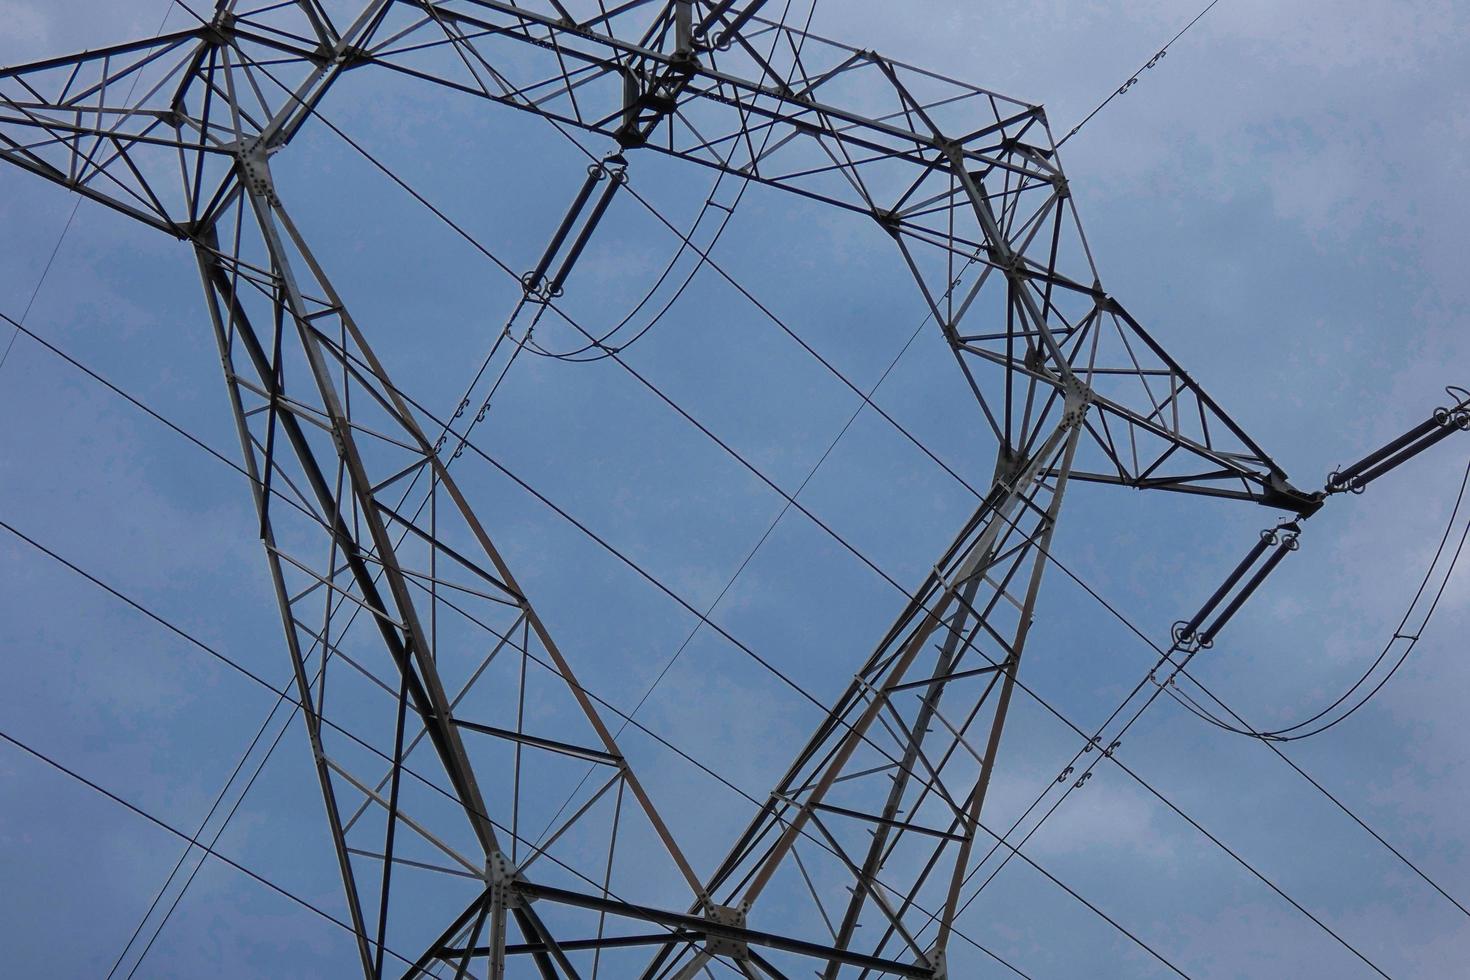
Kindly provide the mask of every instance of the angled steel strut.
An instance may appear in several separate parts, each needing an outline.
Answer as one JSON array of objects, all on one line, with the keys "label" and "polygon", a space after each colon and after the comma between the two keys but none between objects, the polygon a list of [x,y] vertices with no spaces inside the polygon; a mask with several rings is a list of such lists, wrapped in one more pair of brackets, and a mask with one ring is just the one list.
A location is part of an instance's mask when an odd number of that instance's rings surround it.
[{"label": "angled steel strut", "polygon": [[[209,22],[159,37],[0,71],[0,158],[193,245],[256,505],[362,968],[373,979],[394,971],[392,950],[412,950],[405,975],[695,977],[718,960],[745,976],[967,976],[951,958],[950,941],[1063,496],[1071,480],[1254,502],[1299,520],[1319,508],[1326,494],[1303,492],[1100,283],[1041,108],[762,19],[763,0],[635,0],[610,6],[585,0],[372,0],[339,25],[320,2],[220,2]],[[393,382],[285,208],[271,166],[346,71],[371,70],[539,115],[607,141],[536,264],[522,275],[522,306],[549,307],[613,203],[631,156],[656,151],[869,218],[896,244],[997,442],[995,474],[984,498],[715,870],[698,876],[449,470],[465,436],[430,421]],[[1181,649],[1205,646],[1282,556],[1262,545],[1175,639]],[[1360,487],[1446,434],[1445,419],[1435,419],[1332,479],[1326,492]],[[618,867],[618,845],[638,825],[658,858]],[[390,766],[337,734],[344,729],[380,735]],[[592,764],[598,778],[562,787],[566,759]],[[1464,402],[1445,416],[1463,427]]]}]

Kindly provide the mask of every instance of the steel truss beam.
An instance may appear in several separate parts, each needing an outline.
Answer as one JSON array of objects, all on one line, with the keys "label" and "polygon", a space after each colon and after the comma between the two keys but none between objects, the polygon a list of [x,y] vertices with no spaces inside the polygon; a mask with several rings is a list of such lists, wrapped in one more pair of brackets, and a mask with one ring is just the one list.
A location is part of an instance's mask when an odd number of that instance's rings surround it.
[{"label": "steel truss beam", "polygon": [[872,217],[893,236],[961,364],[1005,457],[1024,457],[1051,426],[1044,409],[1074,377],[1086,385],[1093,408],[1076,479],[1250,500],[1303,514],[1320,506],[1320,496],[1293,489],[1284,472],[1100,284],[1041,108],[757,18],[748,18],[739,36],[719,42],[693,34],[661,49],[682,4],[668,3],[652,29],[642,31],[639,6],[620,7],[614,17],[587,3],[585,17],[570,16],[567,5],[479,0],[400,0],[386,14],[379,40],[356,55],[363,60],[465,94],[526,110],[614,140],[623,148],[646,147]]},{"label": "steel truss beam", "polygon": [[[693,978],[717,956],[747,976],[781,977],[786,958],[837,975],[940,976],[1064,488],[1073,479],[1247,500],[1309,515],[1322,496],[1303,492],[1100,285],[1041,108],[760,19],[761,0],[591,2],[471,0],[371,0],[341,29],[318,1],[220,3],[210,23],[160,37],[0,71],[0,158],[193,244],[248,472],[362,967],[368,978],[390,973],[387,949],[423,950],[406,974],[505,975],[508,963],[528,962],[541,978],[578,976],[584,959],[619,976]],[[698,878],[447,467],[457,453],[393,383],[280,201],[270,166],[345,71],[367,66],[528,111],[613,141],[526,278],[524,302],[544,306],[557,295],[620,184],[630,151],[652,149],[872,218],[896,242],[999,443],[993,488],[710,879]],[[746,926],[763,895],[776,890],[803,909],[791,931],[826,924],[820,942]],[[616,842],[637,822],[662,859],[615,875]],[[593,765],[597,779],[561,786],[566,761]],[[408,904],[394,878],[430,881]],[[579,856],[594,846],[607,854],[602,867],[581,867]]]}]

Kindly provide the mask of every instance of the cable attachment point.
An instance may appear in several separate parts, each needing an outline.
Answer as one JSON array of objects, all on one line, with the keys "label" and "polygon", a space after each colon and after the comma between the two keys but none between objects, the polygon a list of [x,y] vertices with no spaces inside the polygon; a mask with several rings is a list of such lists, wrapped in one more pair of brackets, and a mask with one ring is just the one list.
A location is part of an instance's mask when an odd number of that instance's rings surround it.
[{"label": "cable attachment point", "polygon": [[1186,653],[1193,653],[1198,651],[1202,646],[1189,623],[1182,620],[1174,623],[1171,630],[1171,634],[1176,648]]},{"label": "cable attachment point", "polygon": [[1060,773],[1056,780],[1058,784],[1066,782],[1068,780],[1075,770],[1074,766],[1069,765]]},{"label": "cable attachment point", "polygon": [[1093,771],[1090,769],[1081,774],[1081,776],[1077,779],[1073,785],[1073,789],[1079,789],[1093,776]]},{"label": "cable attachment point", "polygon": [[619,183],[628,183],[628,162],[621,151],[613,151],[604,156],[599,163],[588,165],[589,175],[596,168],[599,177],[606,176]]},{"label": "cable attachment point", "polygon": [[1157,673],[1157,668],[1149,672],[1148,679],[1155,686],[1160,688],[1177,685],[1177,669],[1169,675],[1168,679],[1162,682],[1158,680]]},{"label": "cable attachment point", "polygon": [[1446,393],[1455,403],[1449,408],[1444,408],[1436,410],[1436,418],[1443,412],[1444,416],[1440,421],[1440,425],[1452,425],[1461,430],[1470,430],[1470,390],[1458,386],[1450,385],[1445,388]]}]

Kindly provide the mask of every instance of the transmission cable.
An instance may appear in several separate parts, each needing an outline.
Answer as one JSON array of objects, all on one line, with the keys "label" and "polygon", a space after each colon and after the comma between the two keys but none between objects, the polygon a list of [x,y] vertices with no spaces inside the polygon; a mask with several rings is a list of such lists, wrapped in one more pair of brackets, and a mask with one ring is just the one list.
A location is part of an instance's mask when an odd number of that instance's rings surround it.
[{"label": "transmission cable", "polygon": [[[242,468],[200,440],[150,409],[39,337],[24,326],[78,213],[83,197],[77,195],[55,243],[51,250],[29,298],[18,319],[14,319],[0,312],[0,316],[13,327],[13,331],[0,358],[0,371],[4,368],[19,336],[24,333],[130,401],[197,445],[243,473]],[[111,980],[141,932],[149,916],[151,916],[163,894],[162,888],[149,906],[107,973],[107,980]],[[281,703],[277,701],[255,734],[227,782],[225,789],[231,784],[268,727]],[[162,34],[177,0],[170,0],[165,5],[165,11],[158,25],[153,32],[155,36]],[[225,790],[221,790],[195,835],[202,834],[208,822],[212,818],[224,796]],[[123,101],[125,105],[130,102],[141,79],[141,73],[135,73]],[[131,979],[159,933],[155,932],[128,975]],[[164,887],[172,881],[191,850],[186,848],[169,875]],[[217,840],[224,829],[222,825],[211,843]],[[182,890],[175,900],[175,905],[182,896]],[[203,862],[193,870],[196,875]],[[183,7],[189,14],[194,12],[188,8]],[[255,781],[252,775],[251,784]]]},{"label": "transmission cable", "polygon": [[1166,56],[1170,47],[1181,38],[1213,9],[1220,0],[1211,0],[1205,7],[1118,88],[1110,94],[1055,144],[1058,149],[1077,133],[1100,112],[1117,97],[1126,93],[1139,82],[1141,74],[1153,68]]},{"label": "transmission cable", "polygon": [[[8,315],[0,311],[0,318],[11,325],[18,335],[22,333],[88,377],[114,393],[200,450],[244,476],[251,476],[247,470],[201,439]],[[284,700],[279,697],[246,748],[200,824],[195,836],[202,835]],[[107,974],[109,980],[118,969],[192,851],[186,846]],[[292,702],[293,708],[248,780],[245,788],[212,838],[212,843],[221,836],[251,787],[273,754],[282,734],[288,729],[299,707]],[[129,972],[129,978],[135,973],[202,866],[202,862],[194,867]],[[271,495],[314,521],[319,518],[293,498],[271,487]],[[360,609],[353,609],[354,618]]]},{"label": "transmission cable", "polygon": [[[1082,787],[1102,758],[1110,759],[1123,771],[1238,863],[1379,975],[1388,978],[1387,974],[1363,953],[1212,833],[1146,782],[1132,769],[1116,757],[1112,747],[1105,749],[1095,740],[1126,707],[1140,690],[1152,681],[1156,687],[1113,736],[1113,746],[1117,745],[1172,680],[1168,678],[1161,682],[1154,680],[1155,671],[1166,662],[1173,663],[1167,652],[1155,667],[1133,689],[1098,729],[1099,735],[1090,740],[1077,752],[1068,768],[1072,769],[1086,752],[1097,751],[1097,755],[1074,781],[1070,780],[1071,772],[1063,771],[1067,784],[1063,792],[1013,848],[1023,847],[1071,794]],[[995,869],[965,903],[966,908],[1020,850],[1010,850]],[[1016,822],[1006,836],[1015,830],[1058,783],[1054,779]],[[983,867],[984,863],[995,850],[994,846],[965,878],[968,883]]]},{"label": "transmission cable", "polygon": [[[1232,718],[1242,734],[1251,735],[1267,747],[1394,855],[1417,875],[1464,914],[1470,918],[1470,908],[1455,898],[1422,870],[1396,847],[1383,837],[1283,752],[1277,743],[1292,740],[1267,737],[1263,733],[1254,732],[1242,717],[1196,680],[1190,678],[1209,698]],[[1466,541],[1466,533],[1462,535],[1451,564],[1451,571]],[[1448,572],[1446,582],[1441,586],[1438,594],[1442,595],[1448,580]]]},{"label": "transmission cable", "polygon": [[[1470,909],[1456,899],[1396,847],[1370,826],[1339,799],[1277,748],[1272,739],[1262,738],[1261,740],[1271,748],[1274,753],[1318,791],[1381,844],[1425,882],[1463,913],[1470,917]],[[1130,769],[1115,757],[1110,749],[1100,752],[1099,757],[1090,764],[1079,781],[1072,784],[1027,833],[1017,846],[1023,846],[1072,791],[1080,786],[1085,777],[1102,758],[1112,758],[1121,768],[1172,809],[1179,810],[1174,805],[1141,779]],[[1064,572],[1105,605],[1111,613],[1126,625],[1136,635],[1146,643],[1156,652],[1160,654],[1161,658],[1155,670],[1166,661],[1172,663],[1169,653],[1161,649],[1130,621],[1109,604],[1105,602],[1063,564],[1052,559]],[[1241,734],[1254,734],[1240,716],[1200,682],[1187,673],[1187,657],[1185,664],[1176,664],[1173,675],[1184,674],[1223,710],[1230,714],[1240,727]],[[1155,682],[1157,688],[1116,736],[1113,743],[1115,745],[1161,691],[1170,691],[1174,689],[1173,676],[1163,682]],[[1050,791],[1056,783],[1049,783],[1042,793],[1013,825],[1007,836],[1019,826]],[[1000,866],[996,868],[962,906],[967,907],[1001,870],[1009,859],[1009,853],[1001,862]],[[966,877],[967,882],[972,879],[979,873],[990,856],[996,852],[993,847]],[[1283,892],[1281,896],[1316,921],[1314,917]],[[1134,689],[1119,707],[1119,711],[1141,689],[1141,685]],[[1116,710],[1099,729],[1099,735],[1119,712]],[[1375,969],[1378,968],[1354,949],[1353,952]],[[1448,571],[1445,582],[1441,583],[1440,595],[1448,583]],[[1180,812],[1180,815],[1194,825],[1193,819]],[[1080,752],[1072,760],[1073,766],[1083,753]],[[1465,535],[1462,535],[1460,545],[1461,549],[1465,541]],[[1089,751],[1092,746],[1084,746],[1084,752]],[[1270,882],[1262,879],[1275,890],[1275,886]],[[1458,548],[1455,555],[1456,560],[1460,553]],[[1318,923],[1326,930],[1326,924]],[[1210,836],[1201,826],[1201,831]],[[1227,847],[1227,852],[1236,857]],[[1148,680],[1155,672],[1151,671]],[[1259,877],[1259,873],[1251,869]],[[1092,745],[1098,744],[1094,740]],[[1470,529],[1465,533],[1470,534]]]},{"label": "transmission cable", "polygon": [[[246,469],[201,439],[7,314],[0,312],[0,319],[11,325],[18,335],[23,334],[74,368],[126,401],[200,450],[247,478],[251,475]],[[278,699],[251,740],[195,833],[201,836],[283,702]],[[114,975],[191,852],[186,847],[107,974],[109,980]],[[243,801],[246,793],[269,760],[283,733],[294,719],[298,707],[294,707],[246,784],[246,789],[236,801],[225,820],[216,831],[212,841],[217,841],[229,824],[230,819]],[[171,905],[129,973],[130,978],[136,971],[203,863],[194,868],[184,886],[175,896]],[[271,495],[314,521],[319,518],[293,498],[272,487]]]},{"label": "transmission cable", "polygon": [[[248,778],[242,790],[211,837],[209,845],[205,850],[207,855],[218,842],[264,769],[264,761],[269,758],[295,719],[300,706],[293,706],[285,721],[267,747],[261,763]],[[261,740],[286,698],[278,696],[203,819],[195,836],[201,836],[257,745]],[[193,852],[191,843],[180,855],[164,884],[157,892],[107,975],[109,979],[114,975],[167,892],[168,887]],[[159,923],[139,953],[127,975],[130,980],[140,968],[205,862],[202,857],[190,872],[182,887],[177,891]]]},{"label": "transmission cable", "polygon": [[20,334],[19,324],[27,320],[34,304],[76,216],[83,197],[77,194],[72,208],[50,253],[18,321],[12,321],[15,326],[0,358],[0,369],[4,368]]},{"label": "transmission cable", "polygon": [[[190,835],[98,784],[16,737],[0,729],[0,738],[54,769],[79,782],[160,828],[185,841],[192,847],[204,849],[207,853],[285,898],[356,936],[351,925],[313,903],[206,845],[195,836]],[[411,968],[415,963],[390,947],[386,951]]]},{"label": "transmission cable", "polygon": [[[0,356],[0,371],[4,367],[21,332],[20,325],[27,320],[63,244],[73,224],[84,197],[77,193],[72,207],[52,248],[18,321],[10,321],[15,328]],[[163,16],[154,32],[155,37],[162,34],[176,0],[166,2]],[[130,86],[124,98],[124,104],[131,101],[141,78],[141,72],[135,72]]]},{"label": "transmission cable", "polygon": [[[1312,786],[1386,848],[1419,877],[1469,917],[1470,909],[1456,899],[1338,798],[1274,745],[1274,739],[1261,739],[1285,762]],[[1099,594],[1064,563],[1053,555],[1047,554],[1048,560],[1101,605],[1141,641],[1162,657],[1166,653],[1146,633],[1105,598]],[[1180,667],[1177,673],[1190,681],[1224,711],[1230,714],[1248,735],[1249,727],[1236,712],[1208,687],[1190,673],[1187,667]],[[1173,685],[1165,685],[1171,693],[1177,690]],[[1461,536],[1461,548],[1465,542],[1465,535]]]},{"label": "transmission cable", "polygon": [[[1192,675],[1186,665],[1177,665],[1176,674],[1186,678],[1236,721],[1239,733],[1258,737],[1270,747],[1276,755],[1320,793],[1369,834],[1437,892],[1463,913],[1470,917],[1470,908],[1451,895],[1425,872],[1337,797],[1274,745],[1274,741],[1287,741],[1291,739],[1275,739],[1260,737],[1265,733],[1255,732],[1240,715],[1201,681]],[[1065,563],[1045,549],[1038,546],[1049,561],[1161,658],[1156,668],[1169,659],[1169,654],[1149,637],[1147,633],[1091,586]],[[1447,571],[1434,600],[1436,605],[1448,584],[1448,580],[1470,533],[1470,527],[1467,527],[1452,558],[1450,567]],[[1436,561],[1430,563],[1433,568],[1453,526],[1454,512],[1436,553]],[[1466,492],[1466,480],[1470,480],[1470,468],[1467,468],[1467,477],[1462,482],[1455,509],[1460,506]],[[1162,687],[1173,695],[1178,689],[1172,684],[1166,684]],[[1019,819],[1009,832],[1013,831],[1021,823]],[[978,863],[983,864],[989,854]],[[974,871],[966,879],[974,878]],[[1422,633],[1422,625],[1417,633]]]}]

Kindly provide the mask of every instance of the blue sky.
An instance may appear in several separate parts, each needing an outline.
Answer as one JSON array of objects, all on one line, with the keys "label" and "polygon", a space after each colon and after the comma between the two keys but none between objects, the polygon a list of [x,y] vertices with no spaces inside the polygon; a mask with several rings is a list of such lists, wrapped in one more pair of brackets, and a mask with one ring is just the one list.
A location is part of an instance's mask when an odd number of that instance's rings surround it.
[{"label": "blue sky", "polygon": [[[1409,427],[1470,376],[1464,175],[1470,146],[1470,12],[1451,3],[1297,4],[1225,0],[1146,77],[1065,147],[1063,159],[1104,282],[1304,487]],[[243,481],[22,336],[0,375],[0,516],[264,674],[284,683],[288,667]],[[0,691],[0,725],[160,817],[193,829],[271,705],[271,697],[13,538],[0,541],[8,682]],[[613,366],[518,362],[479,436],[482,445],[700,606],[712,601],[782,502]],[[1457,911],[1258,744],[1215,733],[1164,702],[1128,737],[1127,763],[1395,977],[1452,975],[1470,956],[1470,931]],[[1468,449],[1454,438],[1357,498],[1337,500],[1307,526],[1304,544],[1199,665],[1199,676],[1254,724],[1288,723],[1337,695],[1391,633],[1446,522]],[[1121,773],[1102,770],[1028,846],[1028,853],[1195,976],[1358,977],[1368,969]],[[513,298],[498,274],[328,134],[309,130],[276,163],[282,194],[400,384],[439,410],[450,408]],[[14,750],[0,750],[0,937],[17,974],[104,975],[180,850],[164,832]],[[81,206],[26,324],[232,455],[232,427],[189,251],[96,206]],[[1470,670],[1461,654],[1470,590],[1462,569],[1413,659],[1373,703],[1343,727],[1285,751],[1463,903],[1470,894],[1462,815],[1470,798],[1463,706]],[[1178,3],[880,4],[823,1],[815,30],[1044,105],[1063,132],[1198,10]],[[582,161],[534,118],[352,75],[327,106],[336,120],[518,266],[531,264],[580,179]],[[853,397],[717,279],[702,277],[692,299],[629,353],[629,360],[787,488],[798,484],[855,407]],[[871,224],[754,188],[716,256],[861,386],[872,385],[924,315],[892,243]],[[692,618],[505,480],[467,460],[462,477],[515,570],[590,688],[629,707],[691,628]],[[1069,495],[1056,553],[1157,639],[1199,604],[1271,516],[1250,507],[1086,486]],[[789,513],[713,617],[821,696],[833,697],[902,603],[899,595],[800,518]],[[869,413],[862,414],[800,498],[901,582],[917,583],[973,505],[964,491]],[[217,862],[207,862],[137,975],[345,976],[353,954],[342,933]],[[816,716],[702,630],[639,717],[756,795],[769,788]],[[1054,886],[1017,863],[1005,870],[961,924],[1035,977],[1156,976],[1157,964]],[[305,738],[293,725],[219,843],[223,853],[327,908],[342,905]],[[1083,727],[1099,722],[1148,665],[1147,651],[1074,586],[1050,574],[1024,668],[1027,681]],[[936,331],[921,334],[876,399],[972,482],[989,476],[993,447]],[[0,0],[0,62],[15,63],[153,32],[164,4]],[[74,203],[61,190],[0,170],[0,309],[19,317]],[[626,745],[680,838],[705,869],[748,818],[749,806],[649,742]],[[675,244],[622,201],[579,267],[570,300],[603,317],[642,293]],[[1074,739],[1031,704],[1019,706],[1007,731],[990,823],[1002,826],[1072,753]],[[711,178],[637,155],[631,179],[675,216],[692,217]]]}]

